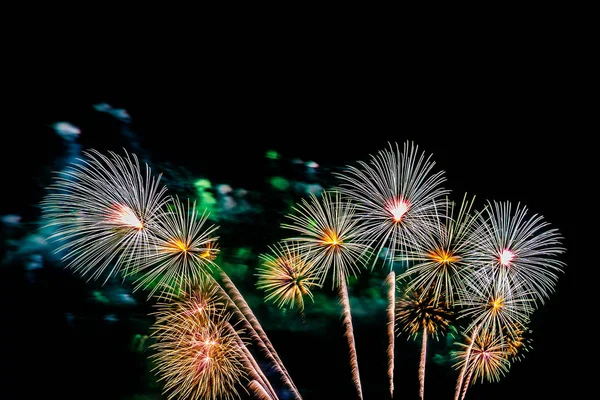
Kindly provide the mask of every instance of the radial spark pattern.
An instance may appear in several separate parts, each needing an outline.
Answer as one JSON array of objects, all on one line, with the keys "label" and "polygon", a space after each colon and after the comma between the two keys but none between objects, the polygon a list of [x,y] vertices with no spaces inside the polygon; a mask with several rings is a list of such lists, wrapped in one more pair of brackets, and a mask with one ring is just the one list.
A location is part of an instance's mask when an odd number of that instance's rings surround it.
[{"label": "radial spark pattern", "polygon": [[477,233],[478,213],[472,213],[472,206],[475,198],[468,200],[465,196],[456,213],[455,210],[455,203],[448,200],[442,202],[440,208],[436,209],[433,228],[430,235],[414,242],[412,247],[407,256],[410,261],[416,263],[407,269],[399,278],[408,280],[408,288],[413,289],[421,288],[421,293],[432,293],[434,302],[441,300],[453,304],[459,293],[464,293],[464,286],[465,276],[469,274],[473,265],[476,261],[474,254],[477,242],[481,240]]},{"label": "radial spark pattern", "polygon": [[240,383],[247,379],[243,362],[244,356],[237,331],[231,329],[230,315],[224,313],[224,308],[215,302],[214,291],[207,293],[195,292],[189,297],[166,303],[159,303],[153,334],[157,342],[151,346],[156,352],[152,356],[157,364],[155,370],[160,377],[158,381],[164,381],[164,391],[169,399],[203,399],[210,400],[239,398],[238,388]]},{"label": "radial spark pattern", "polygon": [[323,192],[320,199],[311,193],[309,201],[302,199],[301,203],[294,209],[295,213],[287,216],[292,220],[292,224],[282,224],[282,227],[296,231],[301,235],[287,240],[298,242],[298,252],[305,262],[312,264],[321,285],[331,271],[332,279],[332,286],[337,287],[351,275],[355,275],[358,271],[358,267],[366,261],[368,246],[358,242],[359,233],[356,227],[357,219],[353,218],[354,208],[347,202],[342,202],[339,193]]},{"label": "radial spark pattern", "polygon": [[550,224],[544,221],[543,217],[536,214],[529,217],[527,208],[518,205],[513,209],[510,202],[489,202],[486,212],[482,215],[481,236],[482,240],[476,242],[477,247],[475,256],[479,259],[478,265],[481,273],[489,274],[490,279],[508,280],[508,285],[513,286],[520,285],[525,289],[538,301],[543,302],[553,291],[559,275],[563,270],[564,263],[556,257],[565,251],[561,244],[561,237],[556,229],[551,229]]},{"label": "radial spark pattern", "polygon": [[510,365],[508,348],[502,336],[495,335],[485,330],[477,334],[473,342],[467,337],[467,344],[459,343],[462,349],[455,353],[458,360],[454,368],[463,368],[465,363],[467,364],[466,372],[465,389],[471,383],[475,383],[478,379],[482,382],[486,380],[491,382],[498,381],[502,376],[508,372]]},{"label": "radial spark pattern", "polygon": [[512,286],[501,280],[489,282],[480,280],[468,280],[465,286],[468,292],[461,297],[458,305],[462,306],[461,317],[466,317],[472,320],[466,331],[479,330],[485,330],[493,334],[502,336],[505,332],[516,333],[512,331],[527,325],[531,314],[534,310],[535,304],[529,291],[516,284]]},{"label": "radial spark pattern", "polygon": [[276,246],[270,247],[270,253],[259,255],[263,265],[258,268],[258,280],[257,287],[266,291],[265,300],[272,301],[279,307],[284,307],[288,305],[292,308],[297,307],[302,311],[304,308],[304,296],[308,296],[313,299],[311,288],[317,286],[316,271],[312,262],[307,261],[307,257],[303,257],[300,252],[297,244],[285,242],[286,243],[280,243]]},{"label": "radial spark pattern", "polygon": [[377,254],[385,254],[385,258],[391,265],[398,253],[406,246],[427,237],[428,233],[432,228],[431,218],[435,216],[434,201],[449,193],[440,186],[445,181],[444,172],[434,172],[434,162],[418,149],[416,145],[406,142],[401,152],[398,144],[380,151],[370,159],[370,163],[360,161],[358,167],[349,166],[346,172],[336,175],[341,179],[340,192],[356,204],[356,212],[365,241],[374,247]]},{"label": "radial spark pattern", "polygon": [[127,271],[139,258],[139,253],[147,247],[152,235],[152,231],[165,199],[166,188],[159,185],[160,177],[154,179],[147,164],[144,174],[136,156],[126,154],[124,157],[110,151],[108,157],[95,150],[84,152],[85,157],[58,174],[41,204],[46,227],[55,229],[50,238],[59,241],[60,245],[56,252],[64,252],[63,258],[67,263],[67,267],[94,280],[104,275],[106,281],[121,270]]},{"label": "radial spark pattern", "polygon": [[407,290],[403,296],[398,299],[396,303],[396,318],[398,329],[405,332],[410,336],[415,337],[426,328],[429,335],[435,338],[440,334],[446,331],[453,318],[453,313],[449,308],[447,303],[436,298],[432,290],[424,293],[421,289]]},{"label": "radial spark pattern", "polygon": [[167,210],[159,216],[156,232],[151,243],[134,272],[137,277],[134,290],[141,288],[149,289],[149,297],[158,292],[161,297],[170,297],[178,294],[182,291],[189,292],[209,277],[214,266],[213,260],[218,251],[216,243],[217,237],[213,236],[217,226],[206,226],[207,215],[199,214],[194,203],[185,205],[175,198],[168,203]]}]

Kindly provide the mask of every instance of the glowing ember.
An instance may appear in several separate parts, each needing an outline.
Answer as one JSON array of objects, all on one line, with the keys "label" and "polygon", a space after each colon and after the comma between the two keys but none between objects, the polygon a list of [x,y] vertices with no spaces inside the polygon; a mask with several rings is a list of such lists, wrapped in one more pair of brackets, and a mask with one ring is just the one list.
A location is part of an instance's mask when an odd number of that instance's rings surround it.
[{"label": "glowing ember", "polygon": [[137,217],[134,212],[130,207],[122,205],[118,205],[112,218],[113,218],[114,222],[123,225],[134,228],[140,230],[144,228],[143,224]]},{"label": "glowing ember", "polygon": [[457,262],[461,257],[456,256],[450,251],[445,250],[443,249],[437,248],[429,252],[428,256],[434,261],[440,264],[444,264],[445,265],[451,263]]},{"label": "glowing ember", "polygon": [[386,208],[390,213],[394,222],[400,222],[403,217],[409,209],[409,203],[401,199],[394,199],[389,201]]},{"label": "glowing ember", "polygon": [[497,298],[492,300],[491,303],[493,310],[498,310],[504,306],[503,299],[500,297]]},{"label": "glowing ember", "polygon": [[504,249],[501,253],[499,259],[501,265],[505,266],[509,266],[516,255],[511,251],[507,249]]},{"label": "glowing ember", "polygon": [[322,240],[323,243],[330,246],[339,246],[342,242],[339,238],[336,232],[330,230],[331,231],[326,232]]},{"label": "glowing ember", "polygon": [[187,252],[189,249],[189,247],[179,239],[174,239],[176,240],[173,240],[174,245],[180,250],[184,252]]}]

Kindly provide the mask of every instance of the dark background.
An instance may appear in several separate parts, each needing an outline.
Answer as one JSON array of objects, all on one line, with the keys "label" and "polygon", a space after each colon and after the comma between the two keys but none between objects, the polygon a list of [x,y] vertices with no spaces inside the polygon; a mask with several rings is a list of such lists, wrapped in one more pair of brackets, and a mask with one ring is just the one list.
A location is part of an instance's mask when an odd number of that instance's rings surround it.
[{"label": "dark background", "polygon": [[[591,138],[580,125],[580,117],[587,111],[574,105],[571,82],[549,56],[520,52],[509,59],[486,54],[473,63],[455,64],[456,60],[442,59],[403,72],[383,60],[364,70],[339,63],[331,66],[305,60],[290,67],[294,57],[275,63],[258,64],[256,58],[241,57],[236,62],[211,64],[210,70],[186,67],[146,68],[152,63],[121,64],[118,54],[94,71],[75,66],[40,70],[38,74],[14,74],[9,105],[5,110],[2,148],[3,176],[2,215],[15,212],[34,225],[40,212],[37,207],[55,158],[65,150],[50,125],[65,120],[83,129],[79,143],[85,148],[119,151],[127,143],[118,135],[119,123],[98,115],[92,106],[102,101],[127,110],[132,119],[130,126],[154,161],[166,161],[244,188],[264,189],[265,150],[276,149],[288,159],[314,160],[324,167],[341,166],[366,159],[389,142],[415,141],[447,174],[447,185],[456,195],[475,194],[479,200],[508,200],[525,204],[532,212],[542,214],[564,237],[566,270],[549,302],[534,314],[532,325],[533,350],[498,384],[475,385],[466,399],[576,398],[579,356],[577,327],[579,308],[572,305],[579,294],[580,267],[577,261],[577,221],[587,218],[587,208],[577,189],[584,149],[592,145]],[[23,269],[2,268],[7,313],[2,328],[5,347],[4,360],[10,373],[4,375],[7,398],[131,398],[136,393],[161,393],[156,388],[148,389],[149,375],[142,357],[129,351],[125,339],[136,317],[145,313],[145,306],[117,311],[122,321],[107,329],[91,323],[78,331],[68,328],[63,314],[70,309],[94,319],[95,311],[78,304],[92,285],[61,269],[40,271],[36,285],[28,282]],[[268,332],[301,392],[308,398],[353,398],[340,319],[326,331],[307,333],[278,331]],[[366,399],[386,399],[384,324],[363,324],[355,317],[357,349]],[[396,362],[396,398],[417,398],[418,345],[397,338],[403,359]],[[429,362],[425,390],[429,398],[450,398],[456,375],[453,370]]]}]

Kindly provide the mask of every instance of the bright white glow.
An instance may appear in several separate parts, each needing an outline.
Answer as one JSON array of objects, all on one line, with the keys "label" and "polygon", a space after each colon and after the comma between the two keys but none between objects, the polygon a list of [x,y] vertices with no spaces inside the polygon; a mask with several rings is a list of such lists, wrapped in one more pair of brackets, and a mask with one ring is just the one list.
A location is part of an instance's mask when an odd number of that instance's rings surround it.
[{"label": "bright white glow", "polygon": [[390,202],[388,206],[386,207],[391,214],[394,221],[399,223],[403,217],[409,209],[409,205],[407,201],[395,199]]},{"label": "bright white glow", "polygon": [[144,227],[142,222],[138,219],[133,210],[129,206],[120,205],[116,211],[114,218],[117,223],[140,230]]},{"label": "bright white glow", "polygon": [[504,266],[509,266],[516,255],[511,251],[507,249],[504,249],[501,253],[499,258],[500,260],[500,264]]}]

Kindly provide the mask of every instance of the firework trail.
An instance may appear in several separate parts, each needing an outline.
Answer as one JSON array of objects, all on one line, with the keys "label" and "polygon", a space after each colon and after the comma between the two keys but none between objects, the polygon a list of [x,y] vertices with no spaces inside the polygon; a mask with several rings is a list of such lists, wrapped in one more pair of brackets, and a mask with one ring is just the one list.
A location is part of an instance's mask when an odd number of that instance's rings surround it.
[{"label": "firework trail", "polygon": [[51,227],[57,229],[49,238],[64,243],[57,248],[56,252],[66,252],[62,259],[67,262],[67,267],[91,279],[96,279],[105,274],[105,282],[121,270],[127,271],[139,258],[140,252],[147,248],[152,235],[152,231],[163,205],[166,201],[166,187],[159,185],[160,177],[154,179],[147,164],[143,175],[137,156],[126,154],[124,157],[110,151],[108,157],[93,149],[82,153],[86,156],[58,174],[53,184],[49,185],[47,195],[41,203],[44,228]]},{"label": "firework trail", "polygon": [[[468,369],[471,354],[476,337],[479,330],[479,325],[473,331],[472,335],[469,339],[469,343],[463,357],[460,359],[463,361],[457,381],[454,400],[458,400],[461,393],[461,389],[463,385],[465,375],[465,371]],[[458,364],[457,367],[461,367]]]},{"label": "firework trail", "polygon": [[394,386],[394,360],[395,338],[395,302],[396,280],[394,271],[391,271],[386,278],[386,282],[388,285],[388,294],[387,317],[388,319],[387,323],[388,345],[387,353],[388,361],[388,373],[390,394],[390,398],[393,398]]},{"label": "firework trail", "polygon": [[312,193],[309,200],[303,199],[297,207],[293,207],[295,213],[287,216],[292,220],[292,224],[282,224],[283,228],[294,230],[301,235],[287,240],[299,243],[298,248],[302,256],[313,265],[320,278],[319,285],[321,286],[326,278],[331,274],[333,288],[338,288],[349,345],[350,361],[353,379],[359,396],[362,399],[362,393],[352,327],[351,315],[347,289],[347,280],[350,275],[355,275],[358,271],[358,265],[365,263],[369,255],[369,247],[356,239],[361,235],[356,226],[358,221],[354,216],[354,206],[348,202],[342,201],[339,192],[323,192],[319,199]]},{"label": "firework trail", "polygon": [[[242,341],[238,335],[237,341],[240,348],[244,354],[244,359],[246,367],[252,376],[253,380],[260,388],[269,399],[278,399],[275,391],[270,383],[259,366],[247,347]],[[229,327],[231,331],[235,331],[231,325]],[[266,394],[267,388],[269,393]]]},{"label": "firework trail", "polygon": [[356,387],[359,399],[363,399],[356,351],[351,314],[346,281],[344,279],[339,287],[340,297],[340,302],[343,307],[343,317],[345,328],[345,336],[347,337],[351,362],[351,369],[353,380]]},{"label": "firework trail", "polygon": [[437,339],[439,335],[447,330],[450,325],[453,314],[450,310],[448,304],[439,300],[435,296],[434,291],[430,288],[428,292],[423,293],[421,289],[411,290],[406,290],[404,294],[397,302],[397,309],[396,316],[399,328],[411,336],[415,338],[421,333],[422,339],[421,357],[419,366],[420,398],[423,399],[424,395],[424,384],[428,337],[431,336]]},{"label": "firework trail", "polygon": [[298,391],[286,369],[263,329],[250,308],[241,294],[227,275],[221,271],[221,276],[225,284],[225,288],[232,293],[231,298],[226,291],[222,291],[225,295],[235,307],[243,319],[247,321],[249,326],[259,340],[258,343],[264,350],[266,355],[271,358],[276,368],[280,373],[283,381],[293,392],[297,399],[302,399]]},{"label": "firework trail", "polygon": [[427,340],[428,336],[427,325],[424,325],[422,333],[422,341],[421,354],[419,368],[419,384],[420,382],[419,397],[423,400],[424,398],[425,373],[425,369],[427,350]]},{"label": "firework trail", "polygon": [[250,388],[255,395],[258,400],[274,400],[274,398],[269,395],[261,384],[255,380],[252,380],[249,385]]}]

